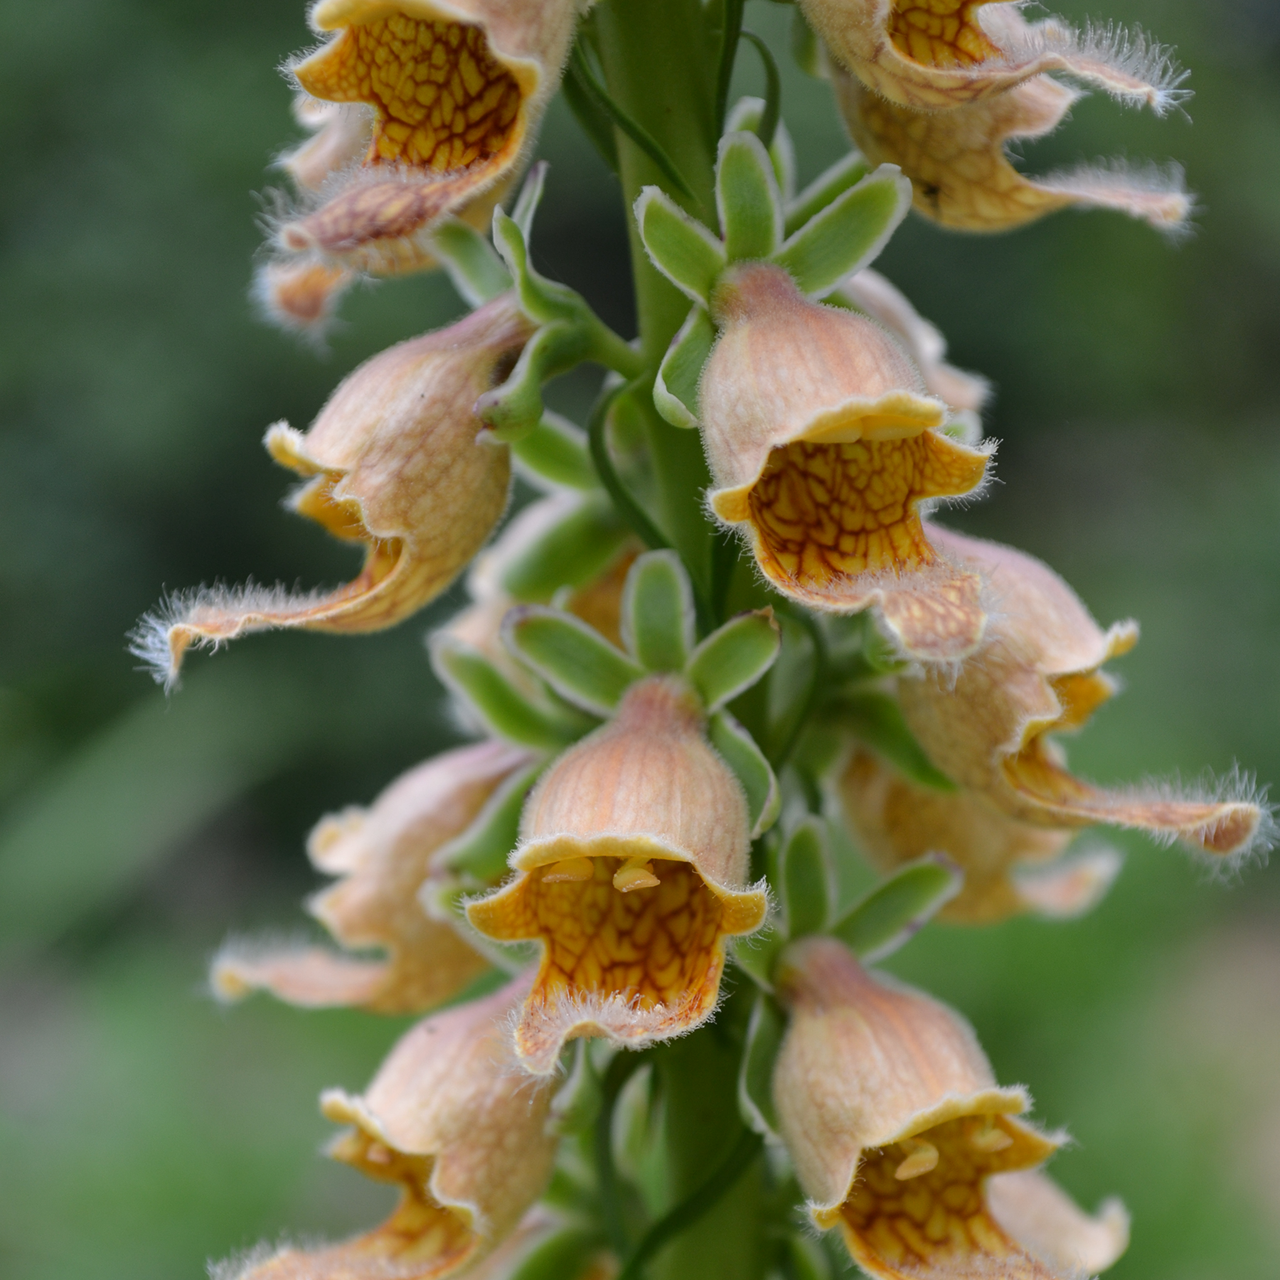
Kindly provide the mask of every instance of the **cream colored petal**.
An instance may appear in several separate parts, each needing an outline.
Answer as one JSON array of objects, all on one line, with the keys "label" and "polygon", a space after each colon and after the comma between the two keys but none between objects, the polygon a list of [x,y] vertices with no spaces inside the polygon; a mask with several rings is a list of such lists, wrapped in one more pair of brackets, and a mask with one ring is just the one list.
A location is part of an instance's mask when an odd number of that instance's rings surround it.
[{"label": "cream colored petal", "polygon": [[1058,1274],[1067,1276],[1094,1275],[1110,1268],[1124,1253],[1129,1243],[1129,1218],[1121,1202],[1112,1198],[1103,1203],[1094,1217],[1082,1212],[1051,1178],[1035,1170],[995,1175],[987,1185],[987,1196],[993,1217],[1011,1235]]},{"label": "cream colored petal", "polygon": [[1135,36],[1115,27],[1075,30],[1052,18],[1033,25],[1025,21],[1014,4],[989,4],[984,0],[800,0],[802,10],[836,60],[875,92],[893,103],[920,111],[948,110],[1003,94],[1041,72],[1062,71],[1128,102],[1149,105],[1162,114],[1186,97],[1179,87],[1184,77],[1163,50],[1140,33]]},{"label": "cream colored petal", "polygon": [[350,809],[321,821],[312,833],[308,849],[316,866],[342,878],[313,898],[309,908],[344,948],[381,952],[379,960],[346,956],[315,947],[273,947],[233,942],[219,954],[211,973],[214,990],[225,999],[236,999],[262,988],[289,1002],[311,1006],[357,1005],[388,1013],[421,1012],[453,996],[487,969],[490,963],[449,924],[429,918],[419,905],[418,890],[432,876],[435,853],[467,829],[499,786],[532,759],[527,753],[493,741],[447,751],[406,773],[383,792],[368,809]]},{"label": "cream colored petal", "polygon": [[278,163],[301,189],[318,192],[330,179],[358,161],[368,147],[375,121],[375,112],[362,104],[345,104],[325,102],[302,92],[295,101],[294,110],[299,122],[314,130],[311,137],[279,159]]},{"label": "cream colored petal", "polygon": [[746,888],[750,841],[746,803],[739,783],[704,738],[701,714],[691,693],[671,678],[651,678],[631,688],[613,719],[557,759],[526,802],[520,844],[512,859],[516,878],[491,896],[470,905],[467,916],[479,931],[500,941],[537,940],[543,946],[538,976],[516,1026],[516,1049],[528,1070],[541,1075],[554,1071],[563,1042],[578,1035],[606,1035],[633,1048],[689,1030],[709,1018],[717,999],[727,937],[753,932],[767,915],[767,898],[763,890]]},{"label": "cream colored petal", "polygon": [[956,410],[979,412],[990,397],[990,384],[981,376],[961,370],[945,362],[947,345],[944,337],[936,327],[919,315],[908,299],[885,277],[871,268],[865,268],[848,279],[838,290],[843,297],[883,326],[901,341],[919,369],[928,393],[942,400]]},{"label": "cream colored petal", "polygon": [[353,581],[334,590],[295,594],[278,587],[213,588],[176,595],[136,633],[134,651],[153,665],[159,679],[174,683],[185,651],[193,645],[214,647],[249,632],[278,627],[298,627],[335,632],[366,632],[394,625],[418,610],[446,588],[481,547],[506,507],[510,480],[509,449],[478,436],[483,425],[473,412],[474,403],[506,362],[516,359],[532,328],[511,297],[504,295],[448,328],[398,344],[363,364],[339,385],[306,435],[278,423],[267,432],[266,446],[276,460],[307,478],[290,504],[338,538],[365,546],[364,568]]},{"label": "cream colored petal", "polygon": [[854,140],[873,164],[896,163],[912,181],[915,209],[945,226],[968,231],[1001,232],[1071,205],[1109,208],[1130,214],[1166,231],[1182,227],[1193,208],[1179,172],[1134,171],[1123,165],[1093,167],[1036,178],[1024,176],[1009,161],[1006,147],[1010,141],[1039,137],[1055,128],[1078,95],[1044,75],[1036,77],[998,96],[942,112],[917,111],[890,103],[846,73],[837,72],[833,79],[842,113]]},{"label": "cream colored petal", "polygon": [[308,261],[288,263],[273,261],[267,263],[256,273],[253,288],[254,295],[267,317],[281,327],[299,332],[321,335],[331,320],[338,300],[354,280],[353,274],[343,267]]}]

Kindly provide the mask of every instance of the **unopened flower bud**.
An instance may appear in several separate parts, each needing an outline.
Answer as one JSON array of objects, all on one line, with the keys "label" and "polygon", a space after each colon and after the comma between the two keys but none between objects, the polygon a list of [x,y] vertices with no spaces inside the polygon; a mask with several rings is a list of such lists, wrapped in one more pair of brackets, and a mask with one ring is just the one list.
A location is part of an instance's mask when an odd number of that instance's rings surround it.
[{"label": "unopened flower bud", "polygon": [[544,949],[536,979],[515,1026],[515,1049],[529,1071],[542,1075],[554,1071],[561,1046],[575,1036],[605,1035],[632,1048],[683,1033],[706,1021],[716,1005],[727,937],[750,933],[762,924],[768,907],[763,889],[746,887],[750,848],[748,810],[740,783],[705,738],[702,710],[692,692],[675,678],[653,677],[629,689],[614,718],[558,758],[529,797],[522,819],[520,843],[512,858],[515,880],[467,910],[472,924],[489,937],[505,941],[537,939]]},{"label": "unopened flower bud", "polygon": [[472,411],[476,400],[516,357],[533,330],[511,295],[504,295],[446,329],[401,343],[365,362],[340,384],[305,435],[280,422],[267,431],[266,445],[273,458],[305,478],[290,504],[341,539],[366,546],[364,568],[353,581],[330,592],[294,595],[281,588],[202,589],[173,597],[159,613],[144,620],[135,637],[135,652],[152,664],[158,678],[171,685],[190,645],[217,645],[256,630],[291,626],[333,632],[367,632],[389,627],[412,615],[444,590],[483,545],[506,506],[510,476],[509,448],[479,436],[484,426]]},{"label": "unopened flower bud", "polygon": [[1062,857],[1076,830],[1031,824],[1009,816],[976,791],[943,792],[908,780],[868,751],[855,749],[839,779],[839,791],[847,821],[860,848],[877,868],[888,875],[929,853],[942,853],[965,872],[961,891],[941,908],[939,918],[955,922],[989,923],[1020,912],[1033,911],[1056,918],[1080,915],[1099,901],[1120,869],[1120,856],[1111,849],[1097,848]]},{"label": "unopened flower bud", "polygon": [[802,10],[837,62],[852,71],[869,88],[891,102],[923,111],[945,110],[1003,93],[1042,72],[1063,71],[1130,103],[1149,105],[1162,114],[1186,97],[1178,87],[1184,77],[1159,45],[1110,26],[1077,32],[1054,18],[1030,25],[1013,5],[953,0],[800,0]]},{"label": "unopened flower bud", "polygon": [[334,1245],[308,1250],[285,1248],[241,1273],[238,1280],[431,1280],[456,1273],[480,1258],[513,1231],[550,1176],[557,1141],[548,1124],[551,1088],[529,1081],[510,1060],[504,1024],[527,984],[513,984],[487,998],[460,1006],[418,1024],[397,1043],[363,1096],[353,1097],[334,1089],[322,1095],[322,1110],[332,1120],[353,1126],[332,1144],[328,1153],[376,1180],[400,1186],[401,1200],[386,1222],[371,1231]]},{"label": "unopened flower bud", "polygon": [[851,136],[872,164],[896,163],[912,182],[915,209],[942,225],[967,231],[996,232],[1007,230],[1069,206],[1105,208],[1124,212],[1165,231],[1182,227],[1193,208],[1179,171],[1131,170],[1122,163],[1088,166],[1035,179],[1023,175],[1010,162],[1005,149],[1010,141],[1042,137],[1056,129],[1079,94],[1046,76],[1038,76],[1002,94],[943,112],[920,111],[889,102],[847,73],[837,70],[833,76],[837,99]]},{"label": "unopened flower bud", "polygon": [[316,210],[283,224],[276,236],[285,252],[316,254],[355,269],[384,274],[431,266],[430,234],[440,218],[485,206],[486,215],[517,172],[560,77],[577,16],[577,0],[393,0],[321,0],[311,11],[312,26],[321,33],[336,33],[323,47],[291,66],[299,87],[314,98],[369,107],[375,117],[364,158]]},{"label": "unopened flower bud", "polygon": [[1079,729],[1115,690],[1115,682],[1099,669],[1108,659],[1126,652],[1137,642],[1137,625],[1126,621],[1103,632],[1068,586],[1043,563],[1010,548],[940,530],[935,534],[952,559],[984,577],[993,610],[981,648],[964,665],[954,680],[928,673],[899,677],[898,689],[906,722],[934,764],[959,785],[978,793],[1008,816],[1041,826],[1063,828],[1100,823],[1137,828],[1220,855],[1243,853],[1270,830],[1269,813],[1251,798],[1182,798],[1152,789],[1106,790],[1077,778],[1066,770],[1063,751],[1051,735]]},{"label": "unopened flower bud", "polygon": [[921,378],[897,342],[866,316],[807,301],[780,267],[754,263],[729,269],[712,302],[721,332],[704,371],[699,392],[699,419],[714,486],[708,501],[718,518],[745,531],[759,567],[776,589],[808,607],[847,614],[875,605],[907,654],[946,661],[971,652],[981,636],[984,618],[976,575],[953,567],[933,546],[919,515],[920,503],[973,493],[982,483],[990,453],[965,446],[939,430],[948,417],[945,404],[925,394]]},{"label": "unopened flower bud", "polygon": [[778,973],[778,992],[790,1016],[772,1080],[780,1128],[817,1227],[839,1226],[852,1258],[870,1275],[885,1280],[997,1275],[1026,1280],[1075,1277],[1086,1254],[1092,1267],[1110,1266],[1125,1243],[1117,1239],[1112,1256],[1101,1258],[1093,1222],[1075,1209],[1036,1219],[1035,1210],[1061,1193],[1027,1194],[1020,1185],[1007,1197],[994,1192],[1002,1176],[1024,1177],[1054,1151],[1059,1141],[1017,1118],[1030,1104],[1024,1089],[999,1087],[971,1029],[951,1010],[923,994],[866,972],[840,942],[815,937],[795,943],[784,953]]},{"label": "unopened flower bud", "polygon": [[352,808],[323,819],[311,833],[307,849],[315,868],[341,878],[313,898],[309,908],[344,948],[354,951],[377,947],[386,953],[385,959],[365,959],[319,947],[266,948],[238,943],[228,944],[215,960],[211,977],[214,992],[224,999],[237,999],[256,989],[265,989],[290,1003],[314,1007],[356,1005],[387,1013],[419,1012],[444,1002],[489,968],[489,963],[450,924],[427,917],[420,904],[417,891],[432,876],[434,853],[468,828],[499,785],[530,760],[526,752],[489,741],[449,751],[407,772],[388,787],[368,809]]}]

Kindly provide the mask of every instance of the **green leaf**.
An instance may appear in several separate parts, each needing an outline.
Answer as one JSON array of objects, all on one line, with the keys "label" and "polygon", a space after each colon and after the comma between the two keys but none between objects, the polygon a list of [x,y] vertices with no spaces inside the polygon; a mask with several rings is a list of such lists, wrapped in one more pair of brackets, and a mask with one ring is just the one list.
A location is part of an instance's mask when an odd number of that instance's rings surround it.
[{"label": "green leaf", "polygon": [[458,293],[471,307],[478,307],[512,288],[513,280],[491,243],[485,236],[461,220],[448,215],[433,227],[431,238],[432,249],[444,268]]},{"label": "green leaf", "polygon": [[[772,167],[785,207],[794,195],[795,173],[795,156],[793,142],[785,123],[779,119],[770,142],[766,144]],[[768,104],[764,98],[744,96],[735,104],[726,121],[726,133],[747,131],[762,137],[762,125]]]},{"label": "green leaf", "polygon": [[695,608],[691,584],[677,553],[669,550],[656,550],[641,555],[629,571],[622,596],[621,633],[628,650],[643,667],[654,672],[682,671],[695,642]]},{"label": "green leaf", "polygon": [[785,1033],[785,1018],[773,999],[763,991],[756,996],[749,1022],[738,1081],[739,1110],[745,1123],[754,1131],[764,1137],[777,1136],[778,1122],[773,1096],[772,1084],[775,1064]]},{"label": "green leaf", "polygon": [[629,530],[613,505],[602,492],[585,496],[567,508],[561,518],[530,539],[502,568],[501,585],[517,601],[523,603],[547,603],[562,587],[576,588],[593,580],[611,564],[628,538]]},{"label": "green leaf", "polygon": [[539,760],[510,777],[492,794],[478,815],[464,831],[440,848],[433,857],[433,865],[445,866],[478,885],[490,885],[501,879],[508,869],[508,858],[518,841],[520,817],[527,794],[546,765],[546,760]]},{"label": "green leaf", "polygon": [[828,921],[833,895],[832,878],[822,822],[813,817],[804,820],[789,837],[780,854],[779,882],[788,939],[823,931]]},{"label": "green leaf", "polygon": [[714,712],[760,679],[776,659],[780,645],[780,633],[771,608],[742,614],[732,619],[703,640],[691,656],[685,672],[702,698],[708,712]]},{"label": "green leaf", "polygon": [[713,288],[726,264],[723,246],[705,226],[687,214],[657,187],[649,186],[643,189],[634,206],[634,214],[646,252],[657,269],[694,301],[706,307]]},{"label": "green leaf", "polygon": [[665,420],[677,427],[697,428],[697,396],[701,374],[716,339],[715,327],[708,314],[701,306],[693,306],[684,324],[674,338],[659,368],[653,391],[654,405]]},{"label": "green leaf", "polygon": [[548,165],[547,161],[538,161],[532,165],[522,185],[510,218],[519,228],[526,242],[531,234],[532,222],[542,197]]},{"label": "green leaf", "polygon": [[910,209],[911,185],[896,166],[883,164],[798,229],[770,259],[790,271],[802,293],[815,298],[826,293],[851,274],[872,262]]},{"label": "green leaf", "polygon": [[947,902],[957,895],[963,883],[963,873],[952,863],[936,854],[930,854],[909,864],[878,886],[852,907],[829,931],[866,962],[882,959],[900,948]]},{"label": "green leaf", "polygon": [[460,697],[493,734],[508,741],[544,750],[559,750],[579,736],[587,727],[534,706],[479,650],[450,636],[437,634],[431,641],[430,650],[433,667],[439,677],[456,696]]},{"label": "green leaf", "polygon": [[512,453],[519,467],[531,475],[556,486],[581,490],[598,490],[600,482],[590,455],[586,433],[570,421],[550,411],[544,411],[541,420],[531,433],[512,446]]},{"label": "green leaf", "polygon": [[850,152],[824,171],[787,204],[785,211],[784,234],[790,236],[866,176],[870,168],[866,160],[857,150]]},{"label": "green leaf", "polygon": [[728,261],[763,259],[776,251],[780,245],[782,225],[781,202],[771,161],[761,140],[753,133],[739,132],[721,138],[716,172],[716,203],[724,240],[724,251]]},{"label": "green leaf", "polygon": [[571,59],[561,84],[563,95],[574,116],[588,138],[609,167],[616,175],[619,171],[619,160],[613,122],[608,113],[583,82],[575,62]]},{"label": "green leaf", "polygon": [[502,624],[502,637],[507,647],[566,700],[594,714],[606,716],[614,709],[628,687],[646,673],[587,624],[567,613],[533,605],[510,610]]},{"label": "green leaf", "polygon": [[841,696],[832,706],[837,723],[884,757],[909,779],[923,786],[946,792],[957,791],[956,784],[932,764],[907,725],[897,700],[883,693],[867,692]]},{"label": "green leaf", "polygon": [[728,712],[723,710],[712,715],[708,723],[708,736],[712,744],[734,773],[743,787],[748,803],[749,817],[752,824],[751,837],[756,839],[771,827],[777,819],[781,805],[781,795],[775,774],[763,753],[745,728]]}]

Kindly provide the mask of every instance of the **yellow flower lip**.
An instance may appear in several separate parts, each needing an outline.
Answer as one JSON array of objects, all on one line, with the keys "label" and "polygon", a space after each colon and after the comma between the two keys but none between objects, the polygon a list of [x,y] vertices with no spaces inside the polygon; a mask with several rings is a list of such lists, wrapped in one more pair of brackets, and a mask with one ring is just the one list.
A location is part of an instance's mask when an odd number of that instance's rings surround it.
[{"label": "yellow flower lip", "polygon": [[1160,46],[1111,28],[1076,32],[1053,17],[1032,25],[1011,5],[969,0],[799,0],[805,16],[824,41],[836,61],[854,73],[868,88],[893,103],[920,111],[945,110],[1005,93],[1039,73],[1060,71],[1098,87],[1124,101],[1146,104],[1163,114],[1187,96],[1179,87],[1184,77]]},{"label": "yellow flower lip", "polygon": [[282,224],[276,241],[285,254],[307,254],[354,269],[388,275],[432,267],[431,231],[441,218],[452,213],[473,222],[487,217],[515,177],[558,79],[577,18],[574,0],[514,3],[509,0],[321,0],[310,13],[313,28],[333,38],[290,68],[299,88],[315,99],[361,107],[372,120],[335,118],[284,162],[305,190],[322,192],[325,201]]},{"label": "yellow flower lip", "polygon": [[522,839],[510,862],[517,874],[504,888],[468,906],[468,918],[480,932],[499,941],[537,940],[543,948],[537,976],[515,1026],[515,1051],[527,1070],[542,1076],[555,1070],[561,1046],[571,1037],[603,1035],[634,1048],[681,1033],[705,1022],[715,1007],[728,937],[752,932],[763,923],[769,905],[764,890],[745,886],[749,860],[749,828],[745,798],[736,779],[705,739],[698,705],[679,679],[654,676],[631,687],[614,718],[558,758],[529,796],[522,819]]},{"label": "yellow flower lip", "polygon": [[[1030,1106],[1024,1089],[999,1088],[971,1029],[953,1012],[922,993],[865,971],[842,944],[830,938],[809,938],[788,946],[779,963],[777,990],[790,1018],[773,1074],[773,1092],[780,1128],[806,1195],[812,1220],[821,1229],[838,1226],[854,1261],[877,1280],[912,1280],[999,1274],[1022,1280],[1066,1280],[1083,1257],[1104,1268],[1122,1251],[1128,1235],[1113,1213],[1099,1222],[1085,1217],[1036,1170],[1059,1143],[1017,1117]],[[1002,1177],[1015,1182],[993,1195]]]},{"label": "yellow flower lip", "polygon": [[712,513],[744,532],[761,571],[775,588],[808,607],[847,614],[875,604],[905,650],[913,657],[948,661],[973,651],[985,620],[975,575],[956,571],[933,548],[918,510],[922,502],[973,493],[983,482],[991,451],[971,448],[939,430],[948,418],[947,405],[924,392],[922,378],[898,342],[867,316],[805,300],[785,270],[755,262],[729,268],[711,304],[721,331],[704,370],[699,393],[699,421],[714,485],[707,498]]},{"label": "yellow flower lip", "polygon": [[361,365],[336,389],[307,434],[278,423],[267,432],[266,445],[273,458],[305,478],[290,504],[340,539],[365,546],[364,567],[353,581],[332,591],[295,595],[280,588],[205,589],[176,597],[156,616],[142,622],[134,647],[169,685],[175,682],[185,651],[193,645],[215,646],[253,631],[282,626],[343,633],[362,633],[396,625],[441,593],[479,550],[506,507],[510,480],[509,449],[483,437],[472,407],[504,362],[515,359],[533,330],[513,298],[505,294],[448,328],[398,344]]},{"label": "yellow flower lip", "polygon": [[953,681],[913,675],[899,677],[898,688],[906,722],[933,762],[949,777],[1014,819],[1050,828],[1074,828],[1100,823],[1146,830],[1157,838],[1177,839],[1216,856],[1242,855],[1270,832],[1269,812],[1252,797],[1249,783],[1233,778],[1223,796],[1186,797],[1152,788],[1105,789],[1079,779],[1066,770],[1061,749],[1051,735],[1081,729],[1096,708],[1116,691],[1115,681],[1099,669],[1109,658],[1125,653],[1137,642],[1137,625],[1128,621],[1103,632],[1068,586],[1043,563],[1010,548],[940,530],[937,539],[954,561],[983,576],[996,607],[981,647]]},{"label": "yellow flower lip", "polygon": [[941,112],[919,111],[890,102],[838,68],[832,81],[841,113],[858,146],[873,164],[896,163],[912,182],[915,209],[941,225],[967,231],[1001,232],[1071,206],[1114,209],[1145,221],[1159,230],[1174,232],[1184,226],[1193,202],[1182,186],[1181,172],[1133,171],[1122,164],[1088,166],[1039,178],[1026,177],[1011,164],[1006,149],[1010,141],[1042,137],[1057,127],[1079,94],[1041,74],[996,96]]}]

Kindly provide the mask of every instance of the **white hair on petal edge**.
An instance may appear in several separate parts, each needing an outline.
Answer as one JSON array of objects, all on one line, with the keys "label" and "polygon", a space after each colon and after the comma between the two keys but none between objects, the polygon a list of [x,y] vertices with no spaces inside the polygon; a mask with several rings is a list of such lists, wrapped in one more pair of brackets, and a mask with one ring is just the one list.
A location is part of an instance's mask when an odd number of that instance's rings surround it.
[{"label": "white hair on petal edge", "polygon": [[1089,22],[1080,30],[1052,18],[1033,24],[999,24],[998,39],[1005,55],[1003,60],[1013,64],[1029,62],[1046,55],[1056,55],[1065,62],[1064,73],[1094,83],[1120,101],[1148,104],[1160,116],[1188,102],[1193,92],[1182,87],[1190,73],[1179,65],[1170,50],[1141,29],[1129,30],[1111,21],[1104,24]]},{"label": "white hair on petal edge", "polygon": [[[294,624],[288,613],[303,613],[324,601],[332,593],[322,588],[303,593],[278,584],[268,587],[249,581],[242,586],[230,587],[220,583],[168,593],[156,608],[145,615],[128,635],[128,652],[139,658],[158,684],[170,692],[178,685],[178,668],[172,652],[171,637],[173,630],[180,627],[196,627],[211,621],[225,622],[228,617],[240,617],[237,625],[222,636],[196,635],[189,646],[196,649],[215,649],[247,632]],[[285,615],[271,620],[250,621],[249,616],[260,613]]]},{"label": "white hair on petal edge", "polygon": [[1135,165],[1124,159],[1115,158],[1097,161],[1068,170],[1059,170],[1033,180],[1039,187],[1079,197],[1083,201],[1120,210],[1147,223],[1173,239],[1183,238],[1194,230],[1191,220],[1198,211],[1196,197],[1186,189],[1184,169],[1176,163]]},{"label": "white hair on petal edge", "polygon": [[208,1260],[207,1265],[209,1280],[239,1280],[287,1249],[289,1244],[273,1245],[264,1241],[246,1250],[240,1251],[220,1261]]}]

